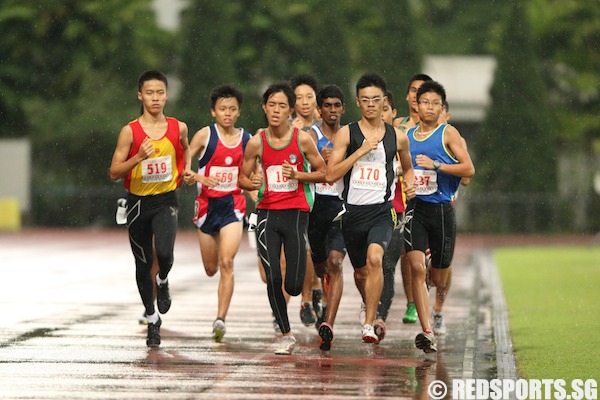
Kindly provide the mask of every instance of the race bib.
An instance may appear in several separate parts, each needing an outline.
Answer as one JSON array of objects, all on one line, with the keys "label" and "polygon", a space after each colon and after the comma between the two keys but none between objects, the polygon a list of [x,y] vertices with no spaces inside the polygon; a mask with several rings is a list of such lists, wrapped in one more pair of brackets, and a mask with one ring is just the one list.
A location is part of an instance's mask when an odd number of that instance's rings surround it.
[{"label": "race bib", "polygon": [[296,191],[298,187],[298,181],[295,179],[290,179],[283,176],[283,169],[281,165],[273,165],[268,167],[266,171],[267,175],[268,186],[268,190],[272,192],[289,192]]},{"label": "race bib", "polygon": [[160,156],[162,157],[148,158],[142,161],[142,183],[170,182],[173,178],[172,171],[172,160],[171,156]]},{"label": "race bib", "polygon": [[217,186],[212,188],[212,190],[227,192],[233,191],[237,189],[239,168],[235,167],[212,166],[210,169],[210,176],[216,178],[220,181]]},{"label": "race bib", "polygon": [[315,183],[315,192],[318,194],[323,195],[334,196],[338,196],[338,192],[336,183],[331,184],[327,183]]},{"label": "race bib", "polygon": [[414,186],[417,195],[428,195],[436,193],[438,191],[437,176],[437,172],[432,170],[426,170],[414,169]]},{"label": "race bib", "polygon": [[358,161],[353,168],[350,184],[354,189],[361,189],[381,191],[386,191],[386,172],[384,164],[371,162],[364,162]]}]

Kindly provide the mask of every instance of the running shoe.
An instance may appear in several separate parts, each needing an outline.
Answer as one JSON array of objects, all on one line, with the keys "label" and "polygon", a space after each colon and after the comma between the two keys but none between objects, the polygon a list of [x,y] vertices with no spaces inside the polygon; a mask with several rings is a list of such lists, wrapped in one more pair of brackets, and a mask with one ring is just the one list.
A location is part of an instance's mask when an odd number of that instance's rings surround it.
[{"label": "running shoe", "polygon": [[145,311],[141,317],[139,317],[138,322],[141,325],[148,325],[148,318],[146,313]]},{"label": "running shoe", "polygon": [[212,326],[213,328],[213,333],[212,337],[215,342],[221,342],[226,332],[226,328],[225,323],[222,319],[218,318],[214,321],[214,322]]},{"label": "running shoe", "polygon": [[359,321],[361,325],[364,325],[366,318],[366,306],[364,302],[361,302],[361,308],[359,314]]},{"label": "running shoe", "polygon": [[403,317],[403,323],[416,323],[418,318],[418,316],[415,303],[413,302],[409,302],[407,308]]},{"label": "running shoe", "polygon": [[315,326],[317,330],[320,328],[321,324],[325,322],[326,320],[327,307],[325,304],[322,309],[322,311],[320,315],[319,315],[315,324]]},{"label": "running shoe", "polygon": [[279,346],[275,351],[276,356],[277,355],[288,355],[292,354],[294,350],[296,345],[296,341],[294,337],[292,336],[283,336],[283,337]]},{"label": "running shoe", "polygon": [[320,350],[325,351],[330,351],[333,341],[334,334],[333,333],[332,328],[328,323],[323,322],[319,327],[318,331],[320,338]]},{"label": "running shoe", "polygon": [[164,314],[168,312],[171,306],[171,300],[168,281],[163,284],[157,284],[157,299],[158,309],[161,314]]},{"label": "running shoe", "polygon": [[415,339],[415,346],[419,349],[423,350],[426,353],[430,353],[437,352],[436,340],[433,333],[422,332],[417,335]]},{"label": "running shoe", "polygon": [[300,313],[300,318],[303,324],[308,327],[312,325],[316,322],[317,318],[316,314],[310,302],[304,302],[301,304]]},{"label": "running shoe", "polygon": [[374,324],[373,328],[375,333],[378,338],[378,341],[382,341],[384,339],[386,332],[386,328],[385,323],[382,318],[378,318]]},{"label": "running shoe", "polygon": [[148,323],[147,338],[146,342],[148,347],[157,347],[161,344],[160,327],[162,323],[160,316],[156,323]]},{"label": "running shoe", "polygon": [[312,292],[312,302],[313,308],[318,318],[321,315],[322,311],[322,303],[323,291],[319,289],[313,289]]},{"label": "running shoe", "polygon": [[362,338],[363,342],[368,343],[372,343],[376,344],[380,341],[379,340],[378,336],[376,335],[372,326],[368,324],[367,324],[363,326],[362,331]]},{"label": "running shoe", "polygon": [[434,334],[437,335],[445,335],[447,331],[447,329],[444,322],[442,313],[438,313],[434,311],[432,311],[432,315],[431,315],[433,323],[432,329]]}]

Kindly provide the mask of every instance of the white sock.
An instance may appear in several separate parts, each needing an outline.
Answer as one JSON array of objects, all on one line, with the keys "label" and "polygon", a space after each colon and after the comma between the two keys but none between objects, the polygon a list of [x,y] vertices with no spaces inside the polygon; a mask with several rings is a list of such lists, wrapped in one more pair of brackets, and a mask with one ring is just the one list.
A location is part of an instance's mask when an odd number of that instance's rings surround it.
[{"label": "white sock", "polygon": [[156,276],[156,282],[159,286],[160,285],[164,284],[168,282],[168,277],[164,279],[164,280],[160,278],[158,274]]},{"label": "white sock", "polygon": [[151,315],[148,315],[147,318],[149,323],[155,324],[157,323],[159,319],[159,315],[157,311],[155,309],[155,313]]}]

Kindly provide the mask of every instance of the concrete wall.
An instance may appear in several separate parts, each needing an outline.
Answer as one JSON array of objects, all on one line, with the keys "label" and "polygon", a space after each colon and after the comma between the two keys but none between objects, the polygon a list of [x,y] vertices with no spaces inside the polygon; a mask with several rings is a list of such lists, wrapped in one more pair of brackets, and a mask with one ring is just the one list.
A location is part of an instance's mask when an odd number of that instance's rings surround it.
[{"label": "concrete wall", "polygon": [[31,203],[31,144],[29,139],[1,139],[0,145],[0,229],[16,229],[20,227],[21,221],[21,214],[30,212]]}]

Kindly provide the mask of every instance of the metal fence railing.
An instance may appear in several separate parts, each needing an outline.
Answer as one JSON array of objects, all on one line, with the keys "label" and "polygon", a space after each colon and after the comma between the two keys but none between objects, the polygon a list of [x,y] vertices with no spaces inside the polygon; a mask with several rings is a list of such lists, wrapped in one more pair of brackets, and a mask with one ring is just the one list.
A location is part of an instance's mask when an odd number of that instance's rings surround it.
[{"label": "metal fence railing", "polygon": [[[594,233],[600,231],[600,197],[593,194],[585,197],[562,199],[555,193],[475,193],[462,189],[456,205],[458,228],[459,232],[488,233]],[[33,190],[32,213],[24,219],[29,225],[42,226],[95,227],[115,227],[116,200],[126,194],[121,185],[113,185],[104,187],[84,188],[65,187]],[[181,228],[192,228],[191,220],[194,209],[194,201],[197,193],[195,187],[182,187],[177,191],[180,205],[179,222]]]}]

